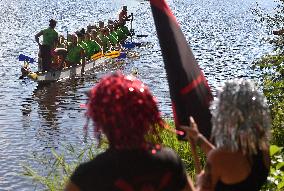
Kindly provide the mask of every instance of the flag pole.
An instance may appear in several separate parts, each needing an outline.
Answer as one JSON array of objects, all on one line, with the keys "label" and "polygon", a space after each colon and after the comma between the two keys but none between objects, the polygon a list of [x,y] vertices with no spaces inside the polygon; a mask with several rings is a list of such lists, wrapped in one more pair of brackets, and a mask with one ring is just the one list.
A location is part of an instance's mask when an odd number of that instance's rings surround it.
[{"label": "flag pole", "polygon": [[201,165],[200,160],[197,154],[196,148],[196,144],[195,143],[191,138],[189,142],[190,146],[190,147],[193,158],[194,165],[196,174],[199,174],[200,173],[202,168]]},{"label": "flag pole", "polygon": [[[210,138],[211,132],[211,114],[209,108],[209,104],[213,97],[210,88],[207,83],[207,81],[195,58],[191,49],[176,19],[165,0],[150,0],[151,7],[158,36],[168,81],[176,129],[180,130],[179,126],[189,126],[189,116],[192,116],[196,122],[199,130],[207,139]],[[191,149],[195,169],[198,174],[201,170],[200,160],[196,151],[195,141],[191,140],[189,142]],[[179,140],[185,140],[183,136],[178,135]]]}]

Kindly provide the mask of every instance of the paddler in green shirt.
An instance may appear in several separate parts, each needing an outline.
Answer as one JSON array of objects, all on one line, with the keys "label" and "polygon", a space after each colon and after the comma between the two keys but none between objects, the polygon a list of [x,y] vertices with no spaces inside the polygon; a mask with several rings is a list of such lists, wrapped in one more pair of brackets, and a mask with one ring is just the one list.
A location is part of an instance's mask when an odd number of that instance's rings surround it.
[{"label": "paddler in green shirt", "polygon": [[123,32],[125,35],[130,36],[130,32],[128,28],[126,27],[128,26],[122,25],[121,24],[119,28],[123,31]]},{"label": "paddler in green shirt", "polygon": [[[67,49],[68,51],[66,58],[66,62],[68,66],[76,66],[78,64],[82,64],[83,68],[84,68],[85,64],[85,54],[84,50],[78,43],[78,38],[75,34],[71,36],[70,41],[71,39],[71,44],[69,45]],[[84,71],[84,69],[80,72],[83,73]]]},{"label": "paddler in green shirt", "polygon": [[87,61],[88,60],[90,60],[91,56],[92,56],[94,51],[92,46],[91,43],[91,37],[90,33],[86,32],[84,36],[84,38],[80,43],[81,47],[84,49]]},{"label": "paddler in green shirt", "polygon": [[111,45],[110,44],[109,40],[106,35],[107,34],[107,30],[109,29],[105,28],[101,28],[99,34],[98,32],[98,36],[97,36],[101,43],[100,46],[102,47],[103,51],[103,53],[107,52],[110,48]]},{"label": "paddler in green shirt", "polygon": [[92,30],[91,33],[91,39],[92,45],[90,46],[94,46],[94,54],[98,53],[98,52],[102,51],[102,47],[99,45],[102,43],[99,39],[97,35],[98,35],[98,32],[96,30]]},{"label": "paddler in green shirt", "polygon": [[99,45],[96,41],[92,39],[92,35],[91,34],[87,32],[84,36],[85,37],[83,41],[80,42],[81,47],[85,50],[86,57],[89,61],[91,59],[91,55],[92,56],[96,53],[100,51],[101,51],[101,47]]},{"label": "paddler in green shirt", "polygon": [[116,32],[118,39],[119,43],[123,44],[126,39],[127,39],[127,35],[121,27],[120,25],[122,24],[118,23],[115,23],[114,27],[114,31]]},{"label": "paddler in green shirt", "polygon": [[121,47],[119,41],[117,32],[114,29],[113,23],[114,25],[114,23],[109,21],[108,26],[109,31],[108,36],[108,38],[112,46],[116,49],[121,49]]},{"label": "paddler in green shirt", "polygon": [[[52,63],[52,57],[51,52],[56,46],[58,42],[58,33],[55,31],[56,21],[52,19],[48,22],[50,23],[48,28],[41,31],[35,35],[35,39],[38,44],[40,49],[39,56],[42,60],[42,70],[45,71],[49,71]],[[43,36],[43,40],[42,44],[40,44],[39,39],[40,36]],[[39,63],[39,65],[39,70],[41,67]]]},{"label": "paddler in green shirt", "polygon": [[87,32],[86,34],[84,29],[84,33],[81,29],[81,32],[77,33],[78,39],[78,45],[83,49],[85,53],[86,59],[88,59],[88,53],[89,49],[87,41],[89,41],[88,35],[89,36]]}]

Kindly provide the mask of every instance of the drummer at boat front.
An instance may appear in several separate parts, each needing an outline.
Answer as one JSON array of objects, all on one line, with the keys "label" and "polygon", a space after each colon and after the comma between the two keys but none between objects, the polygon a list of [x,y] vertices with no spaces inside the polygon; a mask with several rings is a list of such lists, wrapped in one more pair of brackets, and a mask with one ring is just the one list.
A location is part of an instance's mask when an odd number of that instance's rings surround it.
[{"label": "drummer at boat front", "polygon": [[[40,32],[35,35],[35,39],[39,46],[40,51],[39,52],[39,57],[41,57],[42,61],[42,70],[45,71],[49,71],[50,67],[52,63],[52,54],[51,54],[53,49],[56,48],[58,41],[58,34],[55,30],[56,24],[57,22],[54,20],[52,19],[48,22],[50,23],[48,28],[40,31]],[[39,39],[40,36],[43,36],[43,39],[42,44],[40,44]]]},{"label": "drummer at boat front", "polygon": [[130,18],[132,17],[132,13],[131,15],[128,15],[127,10],[127,6],[123,6],[121,12],[119,14],[119,22],[121,22],[125,24],[126,21],[130,21],[131,19]]}]

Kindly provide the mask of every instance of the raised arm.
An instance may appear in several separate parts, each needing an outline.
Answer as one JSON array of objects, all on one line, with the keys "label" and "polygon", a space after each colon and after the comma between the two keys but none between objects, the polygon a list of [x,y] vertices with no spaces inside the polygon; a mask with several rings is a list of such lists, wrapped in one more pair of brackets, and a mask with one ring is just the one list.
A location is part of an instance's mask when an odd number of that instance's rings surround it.
[{"label": "raised arm", "polygon": [[206,139],[199,131],[197,125],[194,120],[193,117],[190,117],[190,126],[180,126],[181,129],[185,132],[186,136],[185,138],[189,141],[191,138],[196,144],[196,145],[200,146],[203,151],[206,155],[213,149],[216,147]]},{"label": "raised arm", "polygon": [[39,37],[43,35],[43,31],[41,31],[35,35],[35,40],[40,47],[41,44],[39,42]]},{"label": "raised arm", "polygon": [[215,149],[208,153],[205,167],[203,171],[197,176],[196,187],[196,191],[214,191],[215,189],[216,184],[219,179],[221,174],[220,167],[218,160],[220,160],[220,155],[216,149]]}]

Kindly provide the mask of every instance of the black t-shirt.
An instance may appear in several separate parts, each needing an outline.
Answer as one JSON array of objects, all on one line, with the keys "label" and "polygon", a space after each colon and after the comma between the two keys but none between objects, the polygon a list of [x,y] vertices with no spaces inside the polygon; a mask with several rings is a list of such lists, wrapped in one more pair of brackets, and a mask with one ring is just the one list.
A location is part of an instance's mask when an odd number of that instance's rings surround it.
[{"label": "black t-shirt", "polygon": [[160,148],[162,149],[148,150],[119,150],[109,149],[105,152],[99,155],[91,161],[80,165],[75,171],[71,177],[71,181],[79,187],[81,191],[180,191],[185,187],[187,180],[186,171],[180,158],[176,155],[174,151],[168,148]]},{"label": "black t-shirt", "polygon": [[216,185],[215,190],[216,191],[259,191],[261,188],[266,182],[269,173],[269,169],[266,166],[263,160],[263,152],[259,150],[257,154],[252,156],[252,159],[253,163],[251,168],[251,172],[246,179],[238,183],[232,184],[226,184],[219,180]]}]

